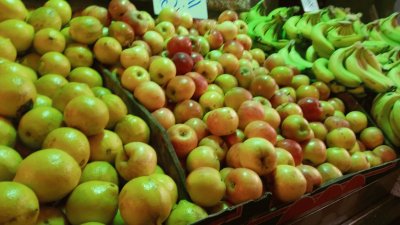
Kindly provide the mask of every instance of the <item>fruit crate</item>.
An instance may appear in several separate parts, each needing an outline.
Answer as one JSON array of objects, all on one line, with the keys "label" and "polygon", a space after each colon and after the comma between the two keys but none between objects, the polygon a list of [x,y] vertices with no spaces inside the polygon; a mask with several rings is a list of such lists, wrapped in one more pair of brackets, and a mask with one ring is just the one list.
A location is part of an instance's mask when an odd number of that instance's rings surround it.
[{"label": "fruit crate", "polygon": [[[149,124],[151,131],[151,136],[150,138],[152,146],[154,146],[158,156],[159,164],[165,169],[166,173],[174,179],[177,185],[179,194],[179,199],[190,199],[185,187],[185,173],[164,128],[160,125],[147,109],[143,106],[133,97],[132,93],[122,87],[116,73],[112,72],[103,66],[97,64],[96,69],[101,73],[104,82],[104,86],[108,88],[116,94],[121,97],[128,107],[129,111],[145,120],[147,124]],[[271,192],[266,192],[263,196],[256,200],[242,203],[228,208],[219,212],[212,214],[205,218],[195,223],[197,225],[243,224],[253,215],[269,211],[271,196]]]},{"label": "fruit crate", "polygon": [[[303,196],[303,197],[292,203],[284,205],[278,205],[271,207],[270,211],[255,215],[249,219],[247,225],[268,224],[284,224],[292,222],[315,212],[323,208],[331,206],[336,201],[340,198],[363,189],[370,184],[377,181],[388,174],[400,168],[400,157],[394,160],[362,171],[346,174],[339,178],[326,183],[312,192]],[[364,112],[368,116],[369,126],[375,125],[367,110],[360,101],[348,93],[340,93],[335,96],[340,98],[344,103],[347,110],[352,111],[356,110]],[[386,139],[385,144],[392,146]],[[348,218],[342,217],[343,221]],[[311,221],[308,225],[314,224]],[[399,149],[396,149],[398,153],[400,153]],[[366,104],[367,100],[362,102]]]}]

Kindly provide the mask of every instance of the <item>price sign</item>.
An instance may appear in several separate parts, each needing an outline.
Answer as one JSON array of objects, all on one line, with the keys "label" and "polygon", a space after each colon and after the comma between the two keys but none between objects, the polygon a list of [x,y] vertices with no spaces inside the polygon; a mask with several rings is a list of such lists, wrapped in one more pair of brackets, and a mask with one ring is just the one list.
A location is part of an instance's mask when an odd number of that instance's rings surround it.
[{"label": "price sign", "polygon": [[171,7],[175,8],[178,12],[187,12],[191,14],[193,18],[202,19],[207,19],[208,17],[207,4],[207,0],[153,0],[153,5],[154,13],[158,15],[161,10],[166,7]]},{"label": "price sign", "polygon": [[303,10],[306,12],[310,12],[317,11],[319,10],[319,6],[317,0],[301,0],[302,6],[303,6]]}]

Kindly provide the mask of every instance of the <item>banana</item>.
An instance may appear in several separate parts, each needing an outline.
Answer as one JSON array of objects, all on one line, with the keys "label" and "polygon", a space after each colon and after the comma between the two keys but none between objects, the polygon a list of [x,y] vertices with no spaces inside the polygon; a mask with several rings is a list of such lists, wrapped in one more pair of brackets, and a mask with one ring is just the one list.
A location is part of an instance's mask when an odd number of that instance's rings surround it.
[{"label": "banana", "polygon": [[334,51],[335,51],[335,47],[327,40],[326,35],[325,37],[327,30],[333,25],[329,22],[322,22],[315,25],[312,29],[311,34],[312,44],[315,50],[318,54],[320,57],[329,58]]},{"label": "banana", "polygon": [[381,73],[382,73],[382,69],[381,65],[373,52],[363,47],[364,48],[361,48],[362,53],[361,53],[364,58],[369,65],[370,65],[376,70]]},{"label": "banana", "polygon": [[363,41],[367,38],[364,35],[357,33],[354,31],[352,23],[349,21],[340,21],[330,29],[327,33],[327,38],[331,44],[337,48],[346,47],[351,45],[359,41]]},{"label": "banana", "polygon": [[400,100],[397,100],[393,105],[389,114],[389,119],[390,125],[392,129],[394,135],[397,140],[400,140],[400,104]]},{"label": "banana", "polygon": [[315,49],[313,45],[311,45],[307,48],[306,52],[305,59],[310,62],[313,62],[319,58],[317,52],[316,53]]},{"label": "banana", "polygon": [[371,24],[371,29],[370,27],[369,34],[370,40],[375,40],[387,42],[389,45],[393,46],[397,46],[400,44],[395,41],[392,40],[382,33],[379,27],[379,21],[378,20],[369,24]]},{"label": "banana", "polygon": [[265,31],[259,31],[265,29],[264,27],[265,27],[267,23],[271,22],[271,20],[264,16],[263,16],[249,22],[248,25],[248,30],[247,34],[250,35],[248,36],[254,40],[257,36],[264,32]]},{"label": "banana", "polygon": [[322,9],[321,12],[321,22],[325,22],[330,21],[333,17],[331,13],[331,12],[328,7],[326,7]]},{"label": "banana", "polygon": [[[397,86],[397,90],[399,90],[400,88],[400,63],[397,63],[397,66],[396,66],[390,70],[389,71],[386,75],[389,79],[391,79],[396,86]],[[399,115],[400,117],[400,114]]]},{"label": "banana", "polygon": [[361,79],[364,84],[366,88],[378,93],[382,93],[391,90],[394,86],[393,82],[389,79],[383,74],[373,70],[373,67],[369,65],[365,59],[362,54],[363,46],[358,42],[355,46],[355,50],[345,61],[346,68],[351,72],[356,75]]},{"label": "banana", "polygon": [[389,141],[393,144],[398,147],[400,146],[400,138],[394,134],[392,127],[390,123],[390,113],[392,108],[396,101],[400,100],[400,93],[394,92],[388,92],[382,93],[377,95],[374,99],[371,108],[370,112],[372,117],[376,123],[378,127],[382,130]]},{"label": "banana", "polygon": [[335,76],[334,75],[328,68],[328,64],[329,60],[325,58],[319,58],[315,61],[314,62],[312,67],[312,71],[316,79],[322,81],[326,83],[330,83],[331,81],[335,80]]},{"label": "banana", "polygon": [[260,16],[264,16],[263,14],[264,8],[263,1],[260,1],[254,5],[248,12],[246,16],[246,20],[244,20],[248,23],[253,20],[259,18]]},{"label": "banana", "polygon": [[355,50],[354,46],[349,46],[351,47],[342,48],[335,50],[329,59],[328,64],[328,69],[334,74],[335,78],[336,81],[345,86],[350,88],[354,88],[360,86],[362,83],[362,79],[361,81],[360,77],[346,69],[344,65],[347,57]]},{"label": "banana", "polygon": [[378,54],[383,53],[388,51],[393,47],[388,44],[388,43],[384,41],[366,40],[362,42],[362,45],[366,48],[371,51],[375,54]]},{"label": "banana", "polygon": [[280,39],[279,37],[281,33],[283,24],[283,18],[279,16],[278,16],[272,21],[274,21],[268,28],[265,32],[258,40],[261,44],[263,44],[267,46],[270,46],[271,50],[276,49],[280,49],[286,46],[289,42],[289,40],[285,39]]},{"label": "banana", "polygon": [[290,17],[285,23],[283,26],[284,31],[285,31],[287,36],[289,39],[300,40],[300,33],[297,28],[296,25],[299,20],[300,20],[301,16],[300,15],[297,15]]},{"label": "banana", "polygon": [[311,39],[311,34],[313,26],[314,26],[320,22],[321,12],[321,10],[313,12],[306,12],[304,13],[302,18],[300,19],[296,25],[302,36],[308,39]]},{"label": "banana", "polygon": [[351,94],[359,98],[364,97],[367,95],[366,92],[364,85],[360,85],[359,87],[353,88],[347,88],[347,90],[346,91]]},{"label": "banana", "polygon": [[397,23],[398,23],[397,20],[400,14],[399,12],[395,12],[389,16],[380,20],[380,29],[381,31],[387,38],[392,40],[400,45],[400,28]]},{"label": "banana", "polygon": [[289,56],[289,49],[292,44],[293,40],[291,41],[287,44],[287,45],[280,49],[277,53],[285,60],[285,64],[288,65],[294,66],[297,67],[297,66],[296,62],[292,61],[290,57]]},{"label": "banana", "polygon": [[336,94],[339,93],[346,92],[346,90],[347,90],[345,86],[337,83],[336,82],[332,82],[328,84],[329,87],[332,93]]},{"label": "banana", "polygon": [[294,42],[293,41],[291,45],[289,48],[289,57],[291,61],[296,62],[297,67],[302,71],[304,70],[312,67],[313,63],[308,61],[304,59],[296,49]]}]

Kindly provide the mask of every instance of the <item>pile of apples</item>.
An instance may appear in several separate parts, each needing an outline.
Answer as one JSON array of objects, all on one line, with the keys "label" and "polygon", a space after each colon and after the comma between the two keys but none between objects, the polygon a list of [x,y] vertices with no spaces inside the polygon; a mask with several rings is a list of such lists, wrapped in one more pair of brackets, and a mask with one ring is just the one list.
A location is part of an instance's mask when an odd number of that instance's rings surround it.
[{"label": "pile of apples", "polygon": [[[268,56],[260,49],[252,47],[252,40],[247,34],[247,24],[239,18],[236,12],[229,10],[224,11],[215,19],[200,20],[192,19],[189,14],[181,14],[170,8],[164,8],[154,21],[145,13],[127,6],[122,8],[127,10],[122,17],[112,17],[120,20],[133,30],[134,36],[121,52],[119,62],[109,67],[117,73],[123,87],[132,92],[135,98],[148,109],[165,129],[186,173],[186,188],[193,202],[211,211],[259,198],[266,191],[271,191],[278,203],[286,203],[294,201],[318,187],[345,174],[360,171],[396,159],[396,152],[386,144],[381,130],[371,124],[363,111],[346,111],[344,101],[331,94],[328,84],[312,80],[297,68],[289,65],[273,55]],[[120,15],[113,10],[114,2],[126,2],[112,0],[109,9],[111,16]]]}]

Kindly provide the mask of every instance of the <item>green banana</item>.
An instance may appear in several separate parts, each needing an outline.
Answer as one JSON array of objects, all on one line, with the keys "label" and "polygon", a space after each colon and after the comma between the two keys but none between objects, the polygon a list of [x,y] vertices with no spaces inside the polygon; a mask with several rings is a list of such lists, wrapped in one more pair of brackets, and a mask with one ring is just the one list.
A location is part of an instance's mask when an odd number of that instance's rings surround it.
[{"label": "green banana", "polygon": [[313,62],[318,59],[318,55],[313,45],[311,45],[307,48],[306,52],[305,59],[310,62]]},{"label": "green banana", "polygon": [[326,8],[321,9],[321,22],[325,22],[330,21],[333,17],[330,10],[329,11],[328,7],[324,7]]},{"label": "green banana", "polygon": [[400,138],[400,100],[397,100],[393,105],[389,114],[389,120],[391,128],[392,128],[393,134],[398,141]]},{"label": "green banana", "polygon": [[400,28],[397,23],[397,20],[400,14],[399,12],[395,12],[389,16],[380,20],[380,29],[383,34],[384,35],[389,39],[399,44],[400,46]]},{"label": "green banana", "polygon": [[292,44],[293,40],[292,40],[288,43],[282,48],[277,52],[285,61],[285,64],[288,65],[294,66],[297,67],[296,62],[292,61],[290,57],[289,56],[289,49]]},{"label": "green banana", "polygon": [[394,103],[400,99],[400,93],[394,92],[388,92],[382,93],[377,95],[374,99],[371,108],[370,112],[372,117],[376,123],[378,127],[382,130],[386,137],[390,142],[396,146],[400,147],[400,138],[394,134],[393,130],[390,124],[390,113]]},{"label": "green banana", "polygon": [[333,53],[330,57],[328,63],[328,69],[334,74],[335,78],[336,81],[345,86],[350,88],[354,88],[360,86],[362,83],[362,79],[361,81],[360,77],[346,69],[344,65],[347,57],[355,50],[354,46],[350,46],[345,48],[340,48],[333,52]]},{"label": "green banana", "polygon": [[349,21],[338,21],[327,33],[327,38],[332,44],[334,46],[337,48],[346,47],[351,45],[359,41],[363,41],[367,38],[364,35],[357,33],[354,31],[352,23]]},{"label": "green banana", "polygon": [[366,40],[362,42],[362,45],[366,48],[371,51],[375,54],[378,54],[383,53],[388,51],[393,47],[388,44],[388,43],[384,41]]},{"label": "green banana", "polygon": [[328,68],[328,64],[329,60],[325,58],[319,58],[315,61],[314,62],[312,67],[312,71],[316,79],[326,83],[330,83],[331,81],[335,80],[335,76],[334,75]]},{"label": "green banana", "polygon": [[321,14],[321,10],[313,12],[305,12],[302,17],[298,22],[296,25],[299,31],[302,35],[304,37],[308,39],[311,39],[311,36],[312,28],[322,20],[320,20]]},{"label": "green banana", "polygon": [[257,3],[249,10],[247,15],[246,16],[245,21],[248,23],[253,20],[259,18],[260,16],[264,16],[263,12],[265,8],[264,7],[263,2],[265,1],[260,1]]},{"label": "green banana", "polygon": [[272,21],[274,21],[268,28],[265,32],[258,40],[260,43],[271,47],[271,50],[276,49],[280,49],[286,46],[289,42],[289,40],[279,38],[280,34],[282,33],[283,19],[282,17],[278,16]]},{"label": "green banana", "polygon": [[294,42],[293,41],[291,45],[289,48],[289,57],[291,61],[296,62],[297,67],[302,71],[304,70],[312,67],[313,63],[308,61],[304,59],[296,49]]},{"label": "green banana", "polygon": [[[396,85],[398,90],[400,89],[400,63],[397,63],[397,66],[396,66],[390,70],[388,72],[386,75],[388,78],[392,80],[395,85]],[[400,114],[399,115],[400,117]]]},{"label": "green banana", "polygon": [[253,40],[257,37],[259,30],[264,28],[265,24],[270,22],[271,21],[268,17],[264,16],[262,16],[249,22],[248,25],[247,33],[251,39],[252,38]]},{"label": "green banana", "polygon": [[369,34],[370,40],[375,40],[387,42],[389,45],[393,46],[397,46],[400,44],[395,41],[392,40],[382,33],[379,27],[379,21],[374,21],[376,22],[370,23],[371,27],[369,30]]},{"label": "green banana", "polygon": [[373,67],[369,65],[365,59],[362,54],[363,49],[362,44],[358,43],[355,46],[355,50],[345,61],[346,68],[351,72],[356,75],[361,79],[364,84],[366,88],[378,93],[382,93],[391,90],[394,86],[393,82],[389,79],[383,74],[377,71],[373,70]]},{"label": "green banana", "polygon": [[300,20],[301,16],[300,15],[296,15],[291,17],[284,23],[283,28],[285,30],[286,34],[289,39],[300,40],[300,33],[297,28],[296,25],[299,20]]},{"label": "green banana", "polygon": [[312,29],[311,34],[312,44],[315,50],[318,54],[320,57],[329,58],[334,51],[335,51],[335,47],[330,43],[326,37],[326,34],[327,30],[333,25],[329,22],[322,22],[315,25]]}]

